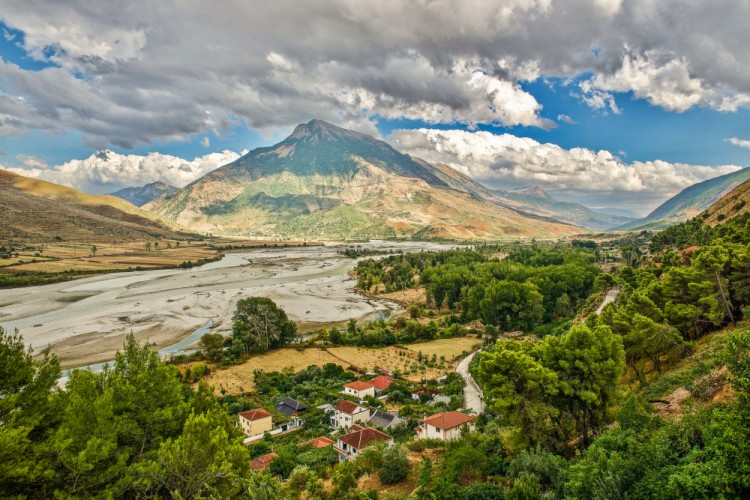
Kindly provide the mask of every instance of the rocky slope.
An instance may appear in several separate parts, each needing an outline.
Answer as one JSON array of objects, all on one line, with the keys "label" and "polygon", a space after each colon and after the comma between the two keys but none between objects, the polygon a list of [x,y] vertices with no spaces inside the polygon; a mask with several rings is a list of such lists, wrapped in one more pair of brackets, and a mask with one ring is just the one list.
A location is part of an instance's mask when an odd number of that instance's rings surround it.
[{"label": "rocky slope", "polygon": [[725,221],[742,214],[750,210],[750,179],[736,187],[713,204],[701,215],[708,224],[714,225],[720,222]]}]

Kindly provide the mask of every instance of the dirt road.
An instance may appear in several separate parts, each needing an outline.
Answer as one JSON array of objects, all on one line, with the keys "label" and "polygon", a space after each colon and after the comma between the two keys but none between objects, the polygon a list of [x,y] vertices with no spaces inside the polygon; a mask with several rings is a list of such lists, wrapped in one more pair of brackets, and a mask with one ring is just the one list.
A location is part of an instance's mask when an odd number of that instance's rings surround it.
[{"label": "dirt road", "polygon": [[464,408],[472,411],[478,414],[484,412],[484,407],[483,394],[481,389],[473,379],[469,371],[469,366],[472,360],[478,351],[475,351],[461,361],[456,370],[459,375],[463,378],[466,383],[464,390]]}]

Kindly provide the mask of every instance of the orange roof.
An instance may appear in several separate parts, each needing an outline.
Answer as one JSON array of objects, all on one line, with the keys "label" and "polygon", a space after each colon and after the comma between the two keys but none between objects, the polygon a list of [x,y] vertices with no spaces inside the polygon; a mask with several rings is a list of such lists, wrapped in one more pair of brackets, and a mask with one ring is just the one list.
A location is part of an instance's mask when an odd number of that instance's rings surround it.
[{"label": "orange roof", "polygon": [[344,387],[352,389],[357,391],[361,391],[369,388],[374,387],[373,382],[355,381],[344,385]]},{"label": "orange roof", "polygon": [[424,423],[431,425],[439,429],[446,430],[452,429],[469,422],[477,418],[476,416],[470,415],[455,411],[449,412],[441,412],[430,417],[424,418]]},{"label": "orange roof", "polygon": [[239,413],[239,416],[244,418],[249,421],[254,421],[273,416],[268,412],[261,408],[257,409],[251,410]]},{"label": "orange roof", "polygon": [[329,438],[325,436],[321,436],[300,444],[299,446],[304,446],[308,445],[314,448],[324,448],[333,444],[335,442]]},{"label": "orange roof", "polygon": [[350,401],[341,399],[334,407],[335,410],[341,411],[350,415],[354,414],[359,405]]},{"label": "orange roof", "polygon": [[386,441],[392,439],[391,436],[375,429],[371,428],[361,428],[339,437],[338,440],[349,445],[358,450],[359,450],[372,443],[378,441]]},{"label": "orange roof", "polygon": [[383,375],[374,378],[369,382],[377,389],[382,390],[388,388],[392,384],[393,380],[391,377]]},{"label": "orange roof", "polygon": [[267,468],[273,461],[273,460],[279,456],[276,452],[272,452],[256,458],[250,461],[250,468],[253,470],[261,470]]}]

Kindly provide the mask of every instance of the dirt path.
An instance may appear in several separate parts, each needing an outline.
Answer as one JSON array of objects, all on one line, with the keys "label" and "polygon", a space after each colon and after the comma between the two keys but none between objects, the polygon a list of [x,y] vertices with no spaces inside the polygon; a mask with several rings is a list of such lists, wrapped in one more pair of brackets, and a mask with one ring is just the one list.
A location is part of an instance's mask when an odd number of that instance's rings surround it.
[{"label": "dirt path", "polygon": [[615,288],[608,290],[608,291],[604,299],[596,311],[597,314],[601,314],[601,313],[605,306],[615,301],[619,295],[622,289]]},{"label": "dirt path", "polygon": [[457,367],[456,372],[463,378],[466,383],[464,390],[464,408],[472,411],[478,414],[482,413],[484,410],[483,392],[472,377],[469,371],[469,367],[472,360],[478,351],[475,351],[461,361]]}]

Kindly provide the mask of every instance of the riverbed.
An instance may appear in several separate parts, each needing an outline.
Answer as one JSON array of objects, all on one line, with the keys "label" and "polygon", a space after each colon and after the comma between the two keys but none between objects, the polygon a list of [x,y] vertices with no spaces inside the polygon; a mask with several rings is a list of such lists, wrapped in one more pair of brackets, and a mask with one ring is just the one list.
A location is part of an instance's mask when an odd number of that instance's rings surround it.
[{"label": "riverbed", "polygon": [[[263,250],[228,254],[223,259],[197,268],[119,273],[36,287],[0,290],[0,327],[18,329],[36,353],[47,347],[58,356],[63,367],[83,366],[112,360],[116,351],[122,347],[126,335],[131,332],[142,342],[147,342],[165,354],[186,349],[208,331],[227,333],[231,330],[231,319],[237,300],[251,295],[272,298],[292,319],[308,329],[348,321],[390,316],[398,307],[395,303],[367,298],[354,290],[355,281],[348,274],[358,261],[340,255],[343,244]],[[424,242],[397,243],[375,241],[358,245],[364,248],[402,252],[411,252],[447,249],[451,246]]]}]

